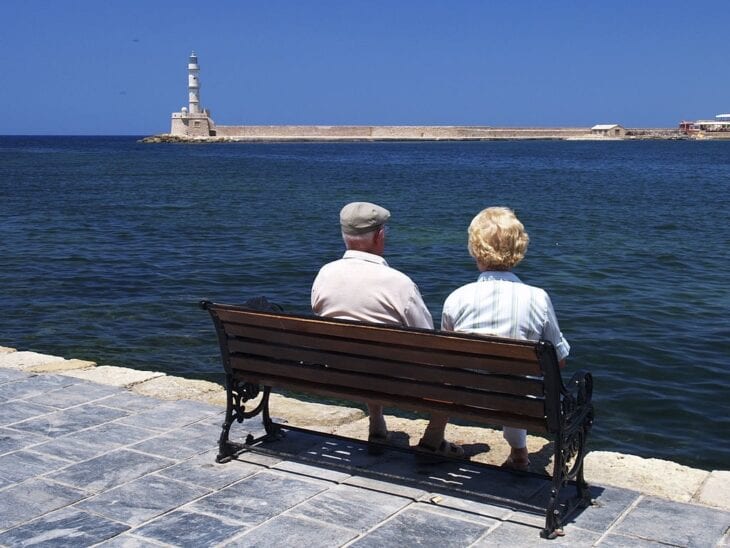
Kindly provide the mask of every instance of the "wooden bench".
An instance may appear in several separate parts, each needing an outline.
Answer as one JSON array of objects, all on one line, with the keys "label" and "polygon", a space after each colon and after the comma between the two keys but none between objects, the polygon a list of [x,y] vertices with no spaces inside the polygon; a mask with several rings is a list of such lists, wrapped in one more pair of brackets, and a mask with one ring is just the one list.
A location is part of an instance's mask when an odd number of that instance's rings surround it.
[{"label": "wooden bench", "polygon": [[[546,512],[546,523],[541,536],[555,537],[565,520],[576,508],[590,503],[588,487],[583,476],[583,460],[586,453],[586,440],[593,421],[592,378],[589,372],[577,372],[565,386],[562,380],[554,347],[547,341],[532,342],[371,324],[273,312],[267,300],[261,299],[239,306],[201,302],[201,306],[211,314],[216,329],[226,376],[227,409],[219,444],[218,462],[230,459],[245,447],[228,440],[231,424],[261,414],[268,437],[276,436],[282,426],[271,421],[267,401],[272,387],[423,412],[438,413],[491,425],[508,425],[548,436],[554,440],[555,450],[551,497]],[[570,482],[575,482],[577,494],[561,512],[560,490]],[[244,404],[259,395],[260,390],[263,398],[255,408],[247,411]],[[250,434],[247,443],[255,442]],[[268,307],[269,311],[253,310]]]}]

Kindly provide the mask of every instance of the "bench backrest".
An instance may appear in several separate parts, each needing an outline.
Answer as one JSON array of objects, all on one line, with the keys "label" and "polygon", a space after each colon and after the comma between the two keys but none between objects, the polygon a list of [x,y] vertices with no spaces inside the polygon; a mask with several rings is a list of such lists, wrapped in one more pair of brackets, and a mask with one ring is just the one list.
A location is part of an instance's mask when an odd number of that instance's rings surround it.
[{"label": "bench backrest", "polygon": [[562,383],[554,347],[547,341],[524,341],[329,319],[318,317],[256,311],[237,306],[204,302],[216,325],[225,370],[236,378],[269,386],[419,411],[434,412],[497,425],[509,425],[539,432],[557,432],[560,424],[560,398]]}]

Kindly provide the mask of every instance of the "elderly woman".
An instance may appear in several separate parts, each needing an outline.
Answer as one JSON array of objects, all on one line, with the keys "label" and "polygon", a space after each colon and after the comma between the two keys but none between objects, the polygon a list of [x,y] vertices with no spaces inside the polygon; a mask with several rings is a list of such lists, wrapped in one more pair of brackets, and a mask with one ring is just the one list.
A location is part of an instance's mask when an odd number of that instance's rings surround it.
[{"label": "elderly woman", "polygon": [[[441,328],[444,330],[505,337],[523,340],[549,340],[555,347],[558,359],[562,368],[570,348],[560,331],[550,298],[544,290],[525,284],[510,270],[524,258],[529,239],[523,225],[517,218],[512,210],[504,207],[490,207],[480,212],[472,221],[468,230],[468,249],[481,273],[475,282],[462,286],[451,293],[444,303]],[[529,464],[525,430],[504,426],[502,434],[511,447],[510,455],[503,466],[527,471]]]}]

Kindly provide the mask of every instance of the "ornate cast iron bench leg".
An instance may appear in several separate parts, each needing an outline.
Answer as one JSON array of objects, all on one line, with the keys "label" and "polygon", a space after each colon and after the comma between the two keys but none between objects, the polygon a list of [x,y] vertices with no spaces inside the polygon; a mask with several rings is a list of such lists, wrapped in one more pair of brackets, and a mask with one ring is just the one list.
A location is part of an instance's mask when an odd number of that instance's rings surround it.
[{"label": "ornate cast iron bench leg", "polygon": [[260,385],[234,379],[232,374],[227,374],[226,381],[227,404],[225,417],[219,441],[219,452],[216,459],[218,463],[228,462],[248,444],[253,443],[254,439],[252,434],[247,435],[246,445],[229,441],[230,430],[234,422],[242,423],[244,419],[249,419],[263,412],[263,421],[267,434],[267,438],[279,437],[279,427],[271,421],[268,407],[270,391],[270,387],[264,387],[262,399],[256,407],[250,411],[246,411],[245,402],[256,398],[260,392]]},{"label": "ornate cast iron bench leg", "polygon": [[[564,429],[556,436],[553,478],[550,501],[547,508],[545,528],[540,532],[543,538],[553,539],[563,534],[562,528],[566,519],[578,508],[590,506],[592,502],[589,487],[584,477],[584,458],[586,454],[586,440],[592,425],[593,417],[592,406],[588,405],[582,411],[572,427]],[[560,490],[570,481],[575,481],[577,493],[576,497],[566,503],[565,511],[561,513]]]}]

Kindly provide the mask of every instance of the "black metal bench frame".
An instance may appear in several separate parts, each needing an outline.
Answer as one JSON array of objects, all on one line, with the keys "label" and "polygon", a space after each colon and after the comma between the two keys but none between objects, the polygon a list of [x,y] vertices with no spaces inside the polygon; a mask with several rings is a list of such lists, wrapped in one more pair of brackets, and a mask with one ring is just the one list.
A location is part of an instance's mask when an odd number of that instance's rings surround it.
[{"label": "black metal bench frame", "polygon": [[[200,301],[201,307],[209,312],[216,328],[226,380],[227,407],[219,443],[218,462],[225,462],[258,441],[249,433],[244,445],[229,441],[231,424],[261,415],[266,433],[264,440],[279,438],[282,426],[273,422],[269,413],[269,396],[272,386],[364,403],[370,402],[404,409],[444,414],[490,425],[509,425],[546,435],[554,441],[555,451],[550,500],[546,510],[546,522],[540,536],[551,538],[558,536],[565,521],[576,509],[590,505],[590,493],[582,471],[587,438],[593,422],[592,375],[584,370],[576,372],[567,384],[563,383],[554,347],[547,340],[535,342],[388,326],[282,313],[261,297],[239,306]],[[575,483],[577,493],[561,511],[560,492],[569,483]],[[261,395],[261,400],[253,409],[247,410],[245,404]]]}]

